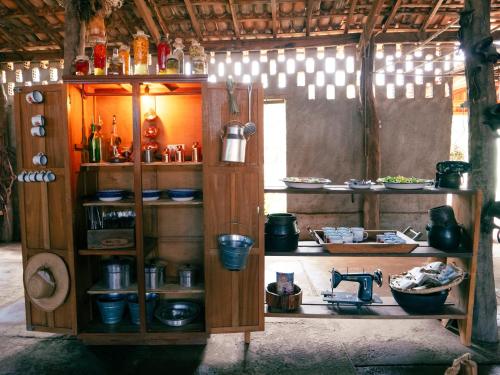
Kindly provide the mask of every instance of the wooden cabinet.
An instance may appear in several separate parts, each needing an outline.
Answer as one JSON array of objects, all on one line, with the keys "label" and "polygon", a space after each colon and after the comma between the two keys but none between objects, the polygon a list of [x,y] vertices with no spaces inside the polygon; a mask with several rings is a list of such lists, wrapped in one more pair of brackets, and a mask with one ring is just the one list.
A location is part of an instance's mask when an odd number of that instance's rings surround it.
[{"label": "wooden cabinet", "polygon": [[[230,116],[226,86],[205,84],[206,77],[185,77],[133,76],[129,77],[67,77],[65,85],[25,87],[16,96],[16,119],[18,136],[19,170],[50,169],[58,175],[54,183],[20,183],[24,263],[34,253],[42,251],[55,252],[64,259],[70,272],[71,291],[64,305],[52,313],[43,313],[33,308],[26,297],[29,329],[72,333],[88,343],[111,344],[203,343],[211,333],[263,330],[264,324],[263,268],[264,264],[263,233],[263,189],[262,88],[254,87],[252,120],[257,123],[257,132],[248,142],[246,164],[220,163],[221,133]],[[131,248],[101,250],[88,248],[86,238],[89,212],[104,212],[111,209],[135,211],[135,246]],[[110,134],[111,117],[117,115],[119,133],[123,143],[133,145],[133,161],[118,164],[82,162],[82,132],[88,135],[90,120],[100,115],[104,119],[103,134]],[[165,163],[161,162],[145,163],[140,158],[144,127],[148,126],[144,114],[152,106],[156,108],[160,133],[156,139],[163,147],[167,144],[184,144],[187,153],[195,140],[202,144],[203,162]],[[155,292],[163,300],[189,300],[198,302],[202,312],[195,321],[184,327],[169,327],[156,320],[147,321],[145,294]],[[218,256],[217,236],[224,233],[237,233],[251,236],[255,241],[245,271],[232,272],[223,268]],[[102,324],[96,302],[100,295],[112,292],[125,295],[137,293],[139,299],[140,325],[132,324],[127,312],[120,323],[113,325]],[[109,290],[102,286],[102,261],[112,256],[129,259],[134,266],[134,281],[127,289]],[[193,201],[177,202],[163,196],[157,201],[142,201],[142,191],[146,189],[168,190],[172,188],[190,188],[203,190],[203,195]],[[166,260],[165,285],[157,289],[146,289],[144,266],[152,257]],[[95,198],[96,191],[110,188],[130,190],[134,196],[115,202],[102,202]],[[179,285],[178,268],[185,264],[194,265],[196,278],[194,288],[184,288]],[[236,89],[241,114],[230,119],[248,122],[247,87],[239,84]],[[33,114],[45,114],[47,137],[32,137],[30,131]],[[46,167],[34,167],[31,162],[32,155],[43,150],[50,160]],[[35,89],[41,91],[45,99],[43,104],[27,104],[25,94]]]}]

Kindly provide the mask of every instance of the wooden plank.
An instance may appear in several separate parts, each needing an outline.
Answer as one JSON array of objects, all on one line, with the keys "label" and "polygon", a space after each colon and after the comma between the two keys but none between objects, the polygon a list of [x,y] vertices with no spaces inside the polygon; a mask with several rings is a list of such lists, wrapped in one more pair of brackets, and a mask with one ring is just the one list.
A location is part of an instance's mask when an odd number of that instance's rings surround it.
[{"label": "wooden plank", "polygon": [[143,20],[147,27],[153,39],[154,43],[158,43],[160,39],[160,34],[152,16],[150,8],[147,5],[144,0],[134,0],[134,3],[140,16]]},{"label": "wooden plank", "polygon": [[321,189],[306,189],[288,188],[283,186],[275,187],[266,187],[264,190],[265,193],[275,193],[298,194],[359,194],[363,195],[374,194],[402,194],[406,195],[410,194],[414,195],[439,194],[468,195],[470,196],[475,194],[475,189],[458,189],[436,188],[432,187],[416,190],[388,189],[385,188],[381,185],[376,185],[370,189],[363,190],[359,189],[351,189],[344,185],[328,185]]},{"label": "wooden plank", "polygon": [[[167,295],[173,297],[180,298],[197,296],[201,296],[205,293],[204,284],[197,284],[190,288],[183,287],[178,284],[170,283],[166,283],[156,289],[147,289],[147,293],[155,293]],[[137,293],[137,284],[133,283],[126,289],[115,290],[111,290],[107,288],[102,283],[97,283],[87,290],[87,294],[106,294],[113,293],[124,294]]]},{"label": "wooden plank", "polygon": [[420,31],[425,31],[430,24],[432,20],[436,14],[443,2],[443,0],[435,0],[432,8],[431,11],[426,18],[422,24]]},{"label": "wooden plank", "polygon": [[376,23],[381,11],[384,1],[385,0],[374,0],[372,7],[365,23],[364,28],[359,40],[358,47],[359,52],[364,49],[369,41],[371,40]]},{"label": "wooden plank", "polygon": [[308,0],[307,3],[306,10],[307,8],[306,17],[306,37],[309,37],[310,35],[310,31],[312,19],[312,15],[317,1],[315,0]]},{"label": "wooden plank", "polygon": [[[272,24],[272,30],[273,38],[276,38],[277,36],[277,27],[278,29],[277,22],[278,22],[277,15],[277,1],[275,0],[271,0],[271,4]],[[265,46],[261,47],[264,48],[264,47]],[[209,48],[208,48],[209,50],[211,49]]]},{"label": "wooden plank", "polygon": [[[117,84],[117,85],[126,83],[131,85],[135,83],[141,83],[145,82],[152,83],[175,83],[180,85],[183,84],[193,84],[192,87],[200,87],[201,83],[207,82],[208,76],[206,75],[192,75],[188,76],[186,75],[176,74],[174,75],[130,75],[125,77],[123,76],[112,75],[102,76],[93,76],[89,75],[85,76],[76,76],[66,75],[62,77],[64,82],[68,83],[84,85],[89,84]],[[132,96],[132,93],[128,94]]]},{"label": "wooden plank", "polygon": [[385,21],[382,27],[382,31],[384,34],[392,23],[400,6],[401,6],[402,0],[395,0],[390,12]]},{"label": "wooden plank", "polygon": [[[349,13],[345,22],[344,33],[344,34],[348,34],[350,25],[353,19],[354,14],[358,1],[359,0],[351,0],[351,4],[349,9]],[[398,0],[400,1],[402,0]]]},{"label": "wooden plank", "polygon": [[200,25],[198,21],[196,13],[195,13],[193,5],[192,5],[190,0],[184,0],[185,6],[190,18],[193,29],[199,41],[203,41],[203,36],[201,30]]},{"label": "wooden plank", "polygon": [[233,0],[228,0],[230,8],[233,24],[235,35],[235,36],[238,40],[240,37],[240,31],[239,22],[237,18],[236,8]]}]

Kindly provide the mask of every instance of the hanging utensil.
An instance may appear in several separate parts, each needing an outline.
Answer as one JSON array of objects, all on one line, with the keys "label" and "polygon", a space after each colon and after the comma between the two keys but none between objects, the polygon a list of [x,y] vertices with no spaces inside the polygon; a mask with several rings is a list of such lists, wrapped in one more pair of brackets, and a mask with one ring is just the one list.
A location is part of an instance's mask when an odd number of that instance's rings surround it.
[{"label": "hanging utensil", "polygon": [[256,124],[251,120],[252,102],[252,92],[253,86],[251,82],[250,82],[248,86],[248,121],[245,125],[244,132],[245,136],[253,135],[256,131]]},{"label": "hanging utensil", "polygon": [[228,79],[226,82],[226,86],[228,93],[229,97],[230,111],[231,114],[238,114],[239,112],[238,104],[237,103],[234,94],[234,83],[232,79]]}]

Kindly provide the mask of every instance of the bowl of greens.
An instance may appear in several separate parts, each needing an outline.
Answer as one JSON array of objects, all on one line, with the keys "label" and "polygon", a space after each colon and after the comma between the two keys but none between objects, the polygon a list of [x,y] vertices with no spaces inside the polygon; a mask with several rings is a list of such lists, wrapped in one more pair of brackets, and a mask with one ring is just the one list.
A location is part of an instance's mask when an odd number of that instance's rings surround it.
[{"label": "bowl of greens", "polygon": [[395,176],[388,176],[377,179],[377,183],[383,183],[386,188],[393,189],[413,190],[418,189],[422,189],[426,186],[429,186],[433,184],[433,181],[420,178],[413,177]]}]

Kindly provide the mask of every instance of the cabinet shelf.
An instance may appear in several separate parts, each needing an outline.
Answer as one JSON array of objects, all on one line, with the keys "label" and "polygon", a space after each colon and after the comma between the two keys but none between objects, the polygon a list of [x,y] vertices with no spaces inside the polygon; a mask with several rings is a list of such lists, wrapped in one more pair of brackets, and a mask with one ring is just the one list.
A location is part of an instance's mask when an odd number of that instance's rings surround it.
[{"label": "cabinet shelf", "polygon": [[[203,296],[205,292],[204,285],[202,284],[197,284],[190,288],[183,287],[178,284],[174,283],[167,283],[156,289],[147,289],[146,292],[151,293],[156,293],[177,298],[188,298],[192,297]],[[137,293],[138,288],[136,283],[131,284],[128,288],[119,290],[111,290],[107,288],[101,283],[97,283],[90,288],[87,292],[87,294],[107,294],[111,293],[124,294]]]},{"label": "cabinet shelf", "polygon": [[317,189],[308,189],[290,188],[281,186],[271,187],[266,187],[264,190],[265,193],[299,194],[394,194],[398,195],[419,194],[437,195],[442,194],[452,194],[471,195],[475,193],[475,190],[471,189],[452,189],[444,188],[426,187],[422,189],[414,190],[392,189],[388,189],[381,185],[376,185],[370,189],[363,190],[361,189],[351,189],[344,185],[328,185],[323,188]]},{"label": "cabinet shelf", "polygon": [[[79,249],[77,254],[84,256],[116,256],[120,255],[125,256],[135,256],[136,252],[135,248],[119,248],[115,249]],[[158,239],[149,237],[144,237],[144,252],[147,256],[156,246],[157,240]]]},{"label": "cabinet shelf", "polygon": [[197,320],[184,326],[177,327],[164,324],[155,319],[154,318],[152,322],[148,323],[147,331],[152,333],[155,332],[159,332],[167,334],[170,333],[176,336],[183,333],[190,334],[190,338],[192,333],[200,333],[200,338],[209,336],[206,332],[205,325],[201,318],[198,318]]},{"label": "cabinet shelf", "polygon": [[118,334],[139,333],[139,325],[131,324],[129,314],[125,314],[122,319],[120,323],[114,324],[104,324],[99,320],[95,320],[91,321],[82,329],[82,333],[91,334],[95,333],[114,334]]},{"label": "cabinet shelf", "polygon": [[451,252],[447,252],[428,246],[426,242],[423,242],[419,247],[408,253],[396,253],[384,252],[376,253],[372,252],[346,253],[331,253],[324,249],[314,241],[299,241],[299,247],[294,251],[285,252],[283,251],[266,251],[265,256],[316,256],[339,257],[434,257],[467,258],[472,258],[472,252],[459,251]]},{"label": "cabinet shelf", "polygon": [[[162,198],[157,200],[151,201],[143,201],[143,206],[203,206],[203,201],[199,199],[195,199],[190,201],[176,201],[166,198]],[[119,201],[107,202],[102,201],[98,200],[93,200],[85,201],[83,204],[84,207],[93,206],[103,206],[126,207],[132,207],[136,204],[133,199],[127,198]]]},{"label": "cabinet shelf", "polygon": [[[166,169],[170,170],[172,169],[193,170],[197,170],[202,171],[203,162],[173,162],[169,163],[159,162],[155,162],[149,163],[141,162],[142,167],[159,167],[162,169]],[[112,168],[131,167],[135,166],[133,162],[116,163],[110,163],[105,162],[101,163],[83,163],[79,166],[89,168]]]}]

